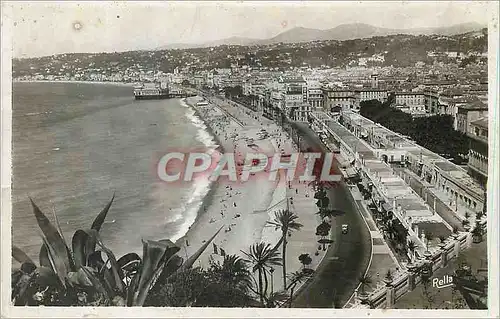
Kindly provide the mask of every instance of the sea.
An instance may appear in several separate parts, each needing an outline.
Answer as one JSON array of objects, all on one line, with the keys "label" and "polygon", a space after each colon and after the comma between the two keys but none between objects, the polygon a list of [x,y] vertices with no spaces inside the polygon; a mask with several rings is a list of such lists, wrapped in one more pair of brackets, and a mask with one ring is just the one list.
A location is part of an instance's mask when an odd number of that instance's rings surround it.
[{"label": "sea", "polygon": [[12,239],[14,244],[21,248],[31,257],[38,260],[42,238],[29,199],[30,197],[53,222],[55,213],[67,242],[70,246],[72,235],[78,229],[88,229],[97,215],[105,206],[115,193],[115,198],[101,231],[102,240],[118,257],[128,252],[142,253],[142,240],[170,239],[174,241],[182,237],[195,221],[201,205],[211,186],[207,181],[200,180],[190,183],[167,184],[158,178],[156,172],[156,163],[164,153],[174,150],[209,150],[218,146],[201,119],[196,116],[193,110],[180,99],[135,101],[130,86],[110,84],[39,82],[18,82],[13,84],[12,158]]}]

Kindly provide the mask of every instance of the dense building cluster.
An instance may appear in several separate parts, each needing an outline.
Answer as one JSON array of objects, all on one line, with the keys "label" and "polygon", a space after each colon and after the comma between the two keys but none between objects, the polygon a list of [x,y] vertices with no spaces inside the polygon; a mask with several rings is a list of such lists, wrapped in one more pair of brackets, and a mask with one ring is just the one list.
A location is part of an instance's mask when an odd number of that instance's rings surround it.
[{"label": "dense building cluster", "polygon": [[287,43],[247,46],[223,46],[204,48],[122,52],[118,53],[66,54],[46,57],[25,59],[13,59],[13,77],[18,80],[43,80],[141,82],[167,81],[173,84],[184,84],[226,93],[237,98],[271,118],[283,116],[295,121],[308,121],[310,113],[319,110],[335,115],[342,111],[358,112],[363,101],[377,100],[414,117],[426,117],[436,115],[448,115],[452,117],[454,129],[471,137],[469,165],[474,174],[485,177],[487,170],[487,146],[484,142],[487,135],[487,68],[487,32],[484,30],[451,36],[426,36],[398,35],[342,41],[315,41],[304,43]]}]

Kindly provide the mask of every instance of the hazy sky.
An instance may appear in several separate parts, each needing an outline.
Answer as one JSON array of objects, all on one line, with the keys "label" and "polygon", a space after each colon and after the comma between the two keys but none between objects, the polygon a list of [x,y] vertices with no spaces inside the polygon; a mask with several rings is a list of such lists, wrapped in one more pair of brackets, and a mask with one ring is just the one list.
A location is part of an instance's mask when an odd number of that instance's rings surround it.
[{"label": "hazy sky", "polygon": [[235,36],[241,36],[255,38],[269,38],[294,27],[302,27],[326,29],[345,23],[366,23],[381,27],[396,28],[429,27],[444,26],[466,22],[477,22],[487,24],[490,15],[484,3],[460,2],[398,2],[394,1],[374,3],[346,2],[327,3],[281,2],[199,2],[195,3],[133,2],[70,2],[12,2],[13,38],[13,57],[39,56],[70,52],[88,52],[121,51],[139,49],[149,49],[172,43],[200,43]]}]

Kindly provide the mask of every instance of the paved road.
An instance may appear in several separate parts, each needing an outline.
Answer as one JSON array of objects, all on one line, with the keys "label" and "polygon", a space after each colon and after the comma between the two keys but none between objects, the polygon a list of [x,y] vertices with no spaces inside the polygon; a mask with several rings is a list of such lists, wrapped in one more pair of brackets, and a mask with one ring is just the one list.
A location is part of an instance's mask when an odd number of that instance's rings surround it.
[{"label": "paved road", "polygon": [[[329,191],[330,202],[333,208],[343,211],[343,215],[335,217],[335,225],[331,237],[333,241],[322,262],[318,267],[315,276],[298,291],[291,306],[302,308],[341,308],[347,302],[358,285],[360,276],[365,272],[368,265],[371,253],[371,239],[369,231],[356,206],[354,201],[345,184],[341,183]],[[302,152],[310,146],[316,151],[326,152],[326,149],[317,136],[306,124],[293,125],[302,133],[301,144]],[[348,224],[350,229],[349,234],[341,234],[341,224]]]},{"label": "paved road", "polygon": [[[370,235],[365,223],[357,209],[352,197],[344,183],[340,183],[337,187],[331,189],[329,193],[332,207],[346,212],[342,215],[335,217],[335,224],[332,234],[333,243],[328,250],[324,259],[317,269],[316,275],[305,285],[300,290],[294,300],[293,307],[332,308],[330,307],[341,308],[347,302],[357,286],[359,277],[364,273],[368,265],[371,252],[371,242]],[[297,128],[303,133],[302,146],[325,149],[318,138],[307,125],[298,124]],[[349,234],[341,234],[341,224],[348,224],[350,229]]]}]

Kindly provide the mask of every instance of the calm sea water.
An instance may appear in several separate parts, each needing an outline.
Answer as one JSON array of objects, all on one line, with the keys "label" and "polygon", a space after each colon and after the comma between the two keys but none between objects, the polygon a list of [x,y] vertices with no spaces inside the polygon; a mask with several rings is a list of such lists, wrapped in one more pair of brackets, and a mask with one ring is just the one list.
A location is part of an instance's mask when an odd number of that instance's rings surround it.
[{"label": "calm sea water", "polygon": [[155,160],[170,149],[208,148],[214,144],[201,121],[194,116],[194,112],[179,100],[134,101],[131,87],[98,84],[52,83],[15,83],[13,87],[13,199],[13,242],[37,260],[41,242],[39,229],[34,218],[28,196],[32,197],[41,209],[53,220],[52,211],[54,207],[68,243],[76,229],[89,228],[93,220],[116,191],[116,197],[101,232],[104,242],[119,255],[131,251],[142,251],[141,239],[177,239],[183,236],[196,217],[197,211],[209,186],[205,184],[168,185],[159,181],[156,175]]}]

